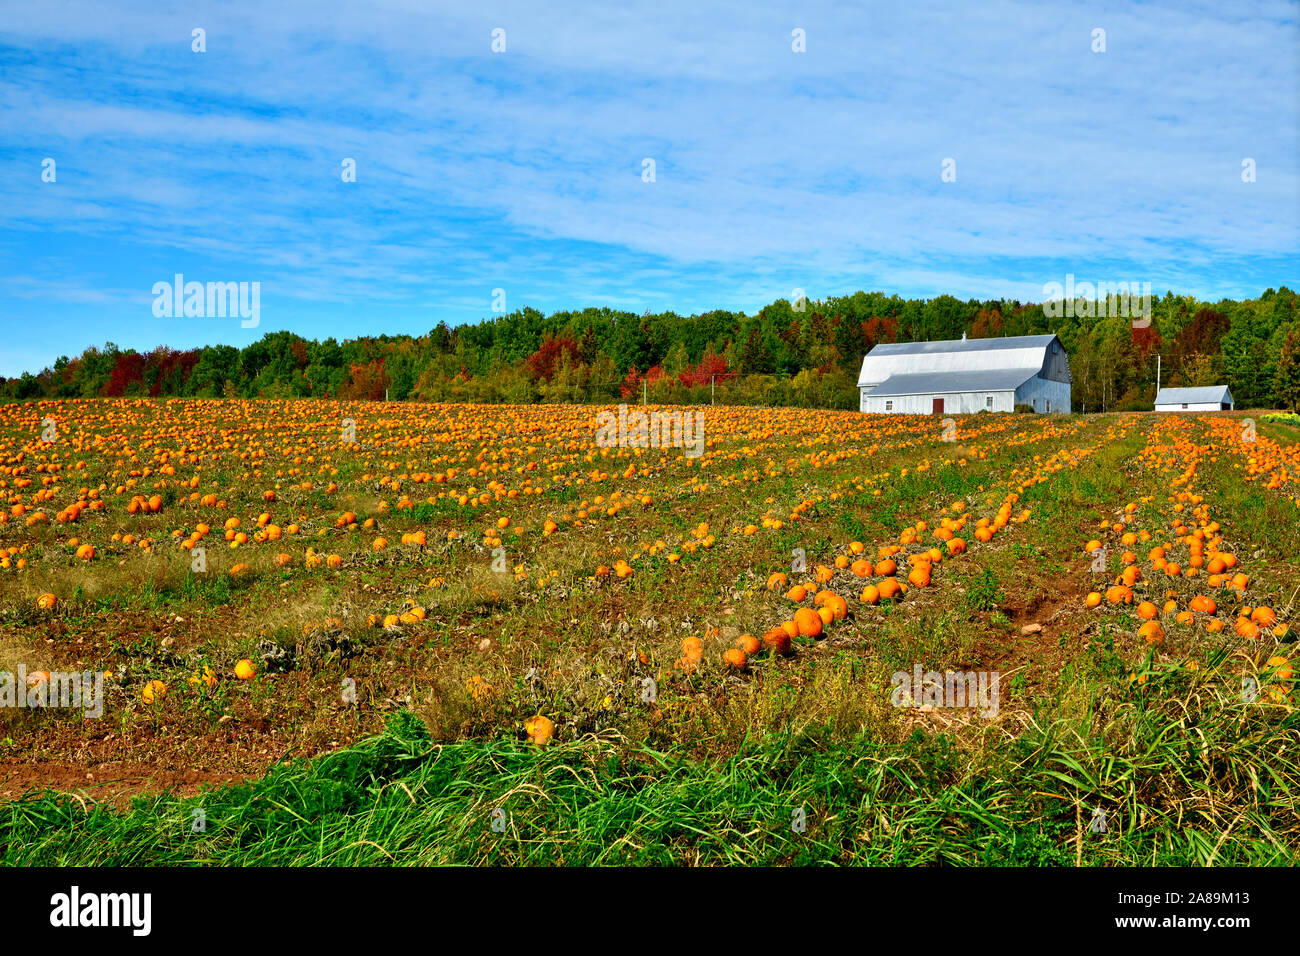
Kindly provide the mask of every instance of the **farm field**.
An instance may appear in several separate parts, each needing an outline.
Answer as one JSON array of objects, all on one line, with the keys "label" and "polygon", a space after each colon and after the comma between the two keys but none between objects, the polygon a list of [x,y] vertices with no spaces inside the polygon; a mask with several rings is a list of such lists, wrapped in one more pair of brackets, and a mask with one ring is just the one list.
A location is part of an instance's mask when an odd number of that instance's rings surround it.
[{"label": "farm field", "polygon": [[[58,673],[87,672],[103,679],[102,716],[55,706],[0,706],[0,844],[7,864],[676,864],[1295,865],[1300,844],[1300,741],[1293,668],[1300,569],[1300,436],[1292,424],[1244,415],[957,416],[954,430],[933,417],[705,406],[698,447],[607,447],[594,406],[122,399],[0,405],[0,670],[25,676],[10,693],[38,697]],[[978,702],[929,696],[923,673],[980,674]]]}]

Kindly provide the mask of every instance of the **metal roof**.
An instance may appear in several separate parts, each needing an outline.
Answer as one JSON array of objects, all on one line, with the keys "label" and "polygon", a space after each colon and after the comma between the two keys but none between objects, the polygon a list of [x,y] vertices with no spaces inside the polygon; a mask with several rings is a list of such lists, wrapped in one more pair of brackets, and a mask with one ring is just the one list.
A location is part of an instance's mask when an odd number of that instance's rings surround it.
[{"label": "metal roof", "polygon": [[930,341],[903,343],[884,343],[876,345],[868,355],[883,356],[961,352],[971,352],[1008,349],[1042,348],[1047,346],[1056,337],[1053,333],[1040,335]]},{"label": "metal roof", "polygon": [[1199,404],[1233,402],[1228,386],[1222,385],[1214,386],[1175,388],[1161,388],[1156,395],[1155,404]]},{"label": "metal roof", "polygon": [[1013,391],[1036,374],[1035,370],[1023,368],[897,374],[891,376],[867,393],[869,397],[951,393],[960,392],[988,392]]},{"label": "metal roof", "polygon": [[859,387],[879,385],[895,375],[936,374],[956,374],[970,372],[989,372],[1014,368],[1023,368],[1036,373],[1048,366],[1063,349],[1059,340],[1054,334],[879,344],[864,356],[857,383]]}]

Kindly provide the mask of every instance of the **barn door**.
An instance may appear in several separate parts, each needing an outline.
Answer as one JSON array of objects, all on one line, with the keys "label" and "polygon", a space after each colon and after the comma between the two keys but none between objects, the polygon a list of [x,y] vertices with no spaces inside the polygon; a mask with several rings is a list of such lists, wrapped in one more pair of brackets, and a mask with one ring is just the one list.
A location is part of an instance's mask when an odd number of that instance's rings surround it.
[{"label": "barn door", "polygon": [[943,414],[945,411],[945,402],[944,398],[933,398],[932,414]]}]

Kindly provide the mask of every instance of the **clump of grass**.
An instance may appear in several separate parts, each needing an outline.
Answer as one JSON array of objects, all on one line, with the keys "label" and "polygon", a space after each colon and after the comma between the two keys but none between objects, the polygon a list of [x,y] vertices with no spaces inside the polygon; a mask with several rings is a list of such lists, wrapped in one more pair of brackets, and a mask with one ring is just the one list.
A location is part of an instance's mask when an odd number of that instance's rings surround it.
[{"label": "clump of grass", "polygon": [[966,585],[965,601],[968,606],[978,611],[996,611],[1006,599],[996,575],[988,568],[983,568],[977,576]]}]

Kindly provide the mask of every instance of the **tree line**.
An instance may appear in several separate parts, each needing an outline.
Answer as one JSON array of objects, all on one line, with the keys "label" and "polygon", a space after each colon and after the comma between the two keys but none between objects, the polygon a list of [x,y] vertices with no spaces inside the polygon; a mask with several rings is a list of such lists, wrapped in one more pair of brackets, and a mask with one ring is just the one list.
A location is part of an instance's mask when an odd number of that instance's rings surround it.
[{"label": "tree line", "polygon": [[874,291],[807,301],[778,300],[752,314],[717,310],[687,317],[671,312],[641,315],[601,307],[544,314],[531,308],[453,327],[441,322],[424,335],[385,335],[316,340],[285,331],[272,332],[242,349],[225,344],[178,351],[163,345],[144,353],[107,343],[14,378],[0,378],[0,399],[127,397],[335,398],[339,399],[485,403],[592,402],[718,403],[858,408],[857,377],[863,355],[880,343],[1058,333],[1071,359],[1074,411],[1150,409],[1155,393],[1158,354],[1163,386],[1229,385],[1239,407],[1297,408],[1300,403],[1300,320],[1296,293],[1283,286],[1253,299],[1207,302],[1171,293],[1151,299],[1151,324],[1146,328],[1082,301],[1067,317],[1049,318],[1041,305],[1010,300],[906,299]]}]

